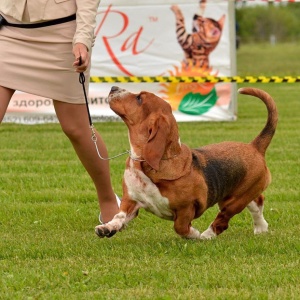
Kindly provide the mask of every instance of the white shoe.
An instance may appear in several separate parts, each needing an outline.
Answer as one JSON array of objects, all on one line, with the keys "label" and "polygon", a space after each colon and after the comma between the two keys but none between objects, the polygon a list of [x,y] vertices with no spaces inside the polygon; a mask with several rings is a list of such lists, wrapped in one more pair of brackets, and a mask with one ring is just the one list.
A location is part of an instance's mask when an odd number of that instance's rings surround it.
[{"label": "white shoe", "polygon": [[[118,207],[120,207],[121,201],[119,197],[115,194]],[[101,212],[99,215],[99,220],[100,224],[104,224],[101,217]]]}]

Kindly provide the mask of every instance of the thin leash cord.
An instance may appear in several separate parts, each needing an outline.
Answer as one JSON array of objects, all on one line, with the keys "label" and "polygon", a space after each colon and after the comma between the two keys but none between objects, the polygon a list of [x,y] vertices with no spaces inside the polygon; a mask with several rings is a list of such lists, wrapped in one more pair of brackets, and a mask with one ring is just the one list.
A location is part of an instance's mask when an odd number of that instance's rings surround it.
[{"label": "thin leash cord", "polygon": [[92,134],[91,138],[94,143],[97,153],[100,159],[105,160],[110,160],[129,153],[131,152],[128,150],[115,156],[106,158],[102,157],[98,148],[97,141],[97,137],[95,133],[94,127],[92,121],[89,108],[86,90],[85,87],[85,76],[83,72],[82,71],[79,75],[79,82],[82,84],[85,101],[88,115],[89,123]]}]

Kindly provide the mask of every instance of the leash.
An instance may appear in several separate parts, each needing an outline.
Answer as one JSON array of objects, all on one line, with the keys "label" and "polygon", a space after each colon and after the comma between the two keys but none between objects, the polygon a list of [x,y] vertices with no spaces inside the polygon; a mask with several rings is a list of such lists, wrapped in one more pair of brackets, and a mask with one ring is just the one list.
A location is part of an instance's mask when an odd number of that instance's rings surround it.
[{"label": "leash", "polygon": [[[110,160],[121,156],[127,154],[129,154],[130,158],[135,161],[144,162],[145,160],[137,157],[133,157],[133,156],[130,150],[126,150],[126,151],[111,157],[107,157],[107,158],[102,157],[98,148],[97,142],[97,138],[92,120],[90,113],[87,95],[85,87],[85,76],[83,72],[80,72],[79,77],[79,81],[83,88],[83,90],[85,101],[87,112],[88,113],[89,125],[90,128],[92,133],[91,138],[94,144],[98,155],[100,159],[105,160]],[[177,156],[178,155],[175,155],[168,158],[162,159],[163,160],[167,160]],[[80,58],[80,65],[81,63],[81,56]]]},{"label": "leash", "polygon": [[[87,95],[85,87],[85,76],[83,72],[80,72],[79,77],[79,81],[81,84],[83,88],[83,90],[85,101],[87,111],[88,115],[89,122],[89,126],[91,130],[91,138],[95,146],[96,150],[97,153],[100,159],[105,160],[110,160],[116,158],[125,154],[130,154],[130,151],[128,150],[124,152],[119,154],[112,157],[108,157],[106,158],[102,157],[98,148],[97,142],[97,138],[92,120],[90,113]],[[80,58],[80,65],[81,63],[81,56]]]}]

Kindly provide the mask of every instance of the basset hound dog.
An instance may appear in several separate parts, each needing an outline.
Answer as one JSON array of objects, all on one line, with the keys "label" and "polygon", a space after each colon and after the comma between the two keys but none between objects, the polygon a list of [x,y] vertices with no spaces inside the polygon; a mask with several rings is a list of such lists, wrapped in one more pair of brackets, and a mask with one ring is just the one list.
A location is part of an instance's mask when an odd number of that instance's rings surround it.
[{"label": "basset hound dog", "polygon": [[[263,215],[264,199],[263,192],[271,182],[271,176],[265,160],[265,153],[274,135],[278,119],[277,109],[274,101],[271,96],[262,90],[254,88],[240,88],[238,93],[254,96],[262,100],[266,106],[268,113],[267,121],[263,129],[250,143],[234,142],[227,141],[192,149],[180,142],[178,127],[170,106],[167,102],[155,95],[145,91],[135,94],[114,86],[109,93],[108,99],[110,107],[126,124],[129,132],[130,156],[127,158],[123,181],[123,193],[121,205],[119,211],[110,222],[96,226],[95,231],[99,237],[110,237],[125,227],[130,220],[137,216],[139,209],[143,208],[161,218],[174,221],[174,230],[183,238],[196,239],[212,239],[227,229],[230,219],[247,207],[252,215],[255,234],[266,232],[269,227]],[[202,215],[207,209],[215,204],[219,205],[219,211],[215,219],[205,231],[201,233],[192,226],[192,221]]]}]

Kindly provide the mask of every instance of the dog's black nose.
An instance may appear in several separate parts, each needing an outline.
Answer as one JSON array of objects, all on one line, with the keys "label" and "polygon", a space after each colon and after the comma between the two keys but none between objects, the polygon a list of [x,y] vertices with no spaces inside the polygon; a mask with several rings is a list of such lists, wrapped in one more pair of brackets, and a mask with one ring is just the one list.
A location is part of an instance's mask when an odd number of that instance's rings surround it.
[{"label": "dog's black nose", "polygon": [[111,92],[115,92],[115,91],[119,90],[119,87],[115,86],[114,85],[111,89]]}]

